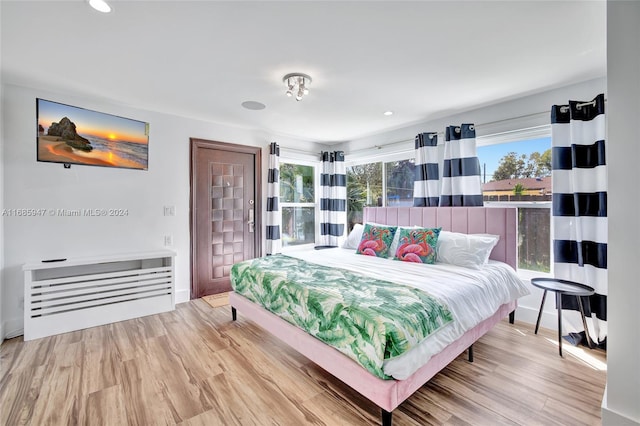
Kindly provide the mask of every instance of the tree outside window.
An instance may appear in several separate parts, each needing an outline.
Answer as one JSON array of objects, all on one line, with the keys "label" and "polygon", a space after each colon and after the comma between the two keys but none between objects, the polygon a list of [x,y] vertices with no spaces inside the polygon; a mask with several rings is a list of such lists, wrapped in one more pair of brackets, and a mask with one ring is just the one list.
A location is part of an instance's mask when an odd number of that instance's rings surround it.
[{"label": "tree outside window", "polygon": [[405,207],[413,205],[413,191],[415,172],[415,159],[404,160],[385,163],[386,179],[386,206],[397,207],[401,206]]},{"label": "tree outside window", "polygon": [[363,208],[367,206],[382,206],[382,197],[383,193],[382,186],[382,162],[376,162],[347,167],[347,213],[348,231],[350,231],[355,223],[362,223],[363,217]]},{"label": "tree outside window", "polygon": [[280,202],[282,218],[282,241],[283,247],[304,244],[315,243],[315,168],[311,166],[288,163],[280,163]]},{"label": "tree outside window", "polygon": [[384,163],[380,162],[375,162],[347,167],[347,208],[348,228],[349,232],[355,223],[362,223],[362,216],[364,207],[371,206],[413,206],[413,186],[415,171],[415,164],[414,159],[403,159],[405,160],[393,161]]}]

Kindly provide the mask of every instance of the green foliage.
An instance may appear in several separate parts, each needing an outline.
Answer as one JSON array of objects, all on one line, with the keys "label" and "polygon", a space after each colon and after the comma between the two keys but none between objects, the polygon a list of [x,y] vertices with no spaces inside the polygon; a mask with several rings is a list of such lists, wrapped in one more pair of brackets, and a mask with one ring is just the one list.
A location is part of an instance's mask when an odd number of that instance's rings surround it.
[{"label": "green foliage", "polygon": [[503,180],[523,177],[525,169],[525,160],[526,156],[524,154],[519,156],[516,152],[510,152],[501,158],[498,168],[494,171],[493,180]]},{"label": "green foliage", "polygon": [[[381,206],[384,195],[382,191],[383,183],[382,162],[371,163],[347,167],[347,210],[348,230],[352,230],[353,224],[362,222],[362,211],[365,206]],[[412,199],[413,193],[413,185],[415,173],[415,166],[413,160],[401,160],[386,163],[386,196],[402,200]]]},{"label": "green foliage", "polygon": [[499,165],[493,175],[493,180],[500,180],[550,176],[552,168],[551,157],[551,148],[542,153],[536,152],[530,153],[528,160],[525,154],[518,155],[516,152],[510,152],[501,158]]},{"label": "green foliage", "polygon": [[362,214],[364,206],[374,206],[378,205],[378,201],[382,196],[382,164],[381,162],[352,166],[347,168],[347,214],[348,230],[351,230],[355,223],[362,223]]},{"label": "green foliage", "polygon": [[313,167],[295,164],[285,163],[280,164],[280,198],[281,202],[298,202],[303,203],[315,201],[314,196],[314,172]]},{"label": "green foliage", "polygon": [[521,196],[524,192],[526,189],[522,183],[517,183],[514,187],[513,189],[514,195],[519,196]]},{"label": "green foliage", "polygon": [[400,199],[404,200],[412,198],[413,194],[413,186],[415,175],[415,163],[411,160],[402,160],[386,163],[386,186],[387,196],[390,197],[394,196]]},{"label": "green foliage", "polygon": [[520,258],[518,265],[518,269],[524,269],[539,272],[551,272],[549,265],[539,261],[531,262],[521,259]]}]

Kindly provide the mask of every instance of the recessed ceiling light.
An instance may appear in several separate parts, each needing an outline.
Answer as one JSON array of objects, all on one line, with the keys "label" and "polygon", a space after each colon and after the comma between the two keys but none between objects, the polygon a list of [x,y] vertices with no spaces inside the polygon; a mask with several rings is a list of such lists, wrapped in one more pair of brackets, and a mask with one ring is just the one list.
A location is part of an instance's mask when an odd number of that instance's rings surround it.
[{"label": "recessed ceiling light", "polygon": [[386,116],[390,116],[393,115],[393,111],[385,111],[383,114]]},{"label": "recessed ceiling light", "polygon": [[261,110],[266,108],[265,104],[255,101],[246,101],[241,104],[242,108],[243,107],[250,110]]},{"label": "recessed ceiling light", "polygon": [[107,4],[105,0],[88,0],[88,2],[92,8],[93,8],[98,11],[103,13],[107,13],[111,12],[111,7]]}]

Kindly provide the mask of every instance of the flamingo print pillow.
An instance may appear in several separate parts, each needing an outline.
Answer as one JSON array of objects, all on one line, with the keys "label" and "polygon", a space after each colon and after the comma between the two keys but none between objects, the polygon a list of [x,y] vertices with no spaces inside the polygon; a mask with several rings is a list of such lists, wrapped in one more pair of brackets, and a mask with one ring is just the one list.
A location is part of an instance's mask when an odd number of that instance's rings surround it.
[{"label": "flamingo print pillow", "polygon": [[366,255],[387,258],[389,250],[396,231],[396,226],[388,226],[371,224],[367,223],[364,227],[363,234],[357,249],[356,253]]},{"label": "flamingo print pillow", "polygon": [[437,253],[436,251],[438,238],[441,228],[402,228],[399,232],[398,247],[394,256],[394,260],[427,264],[435,264]]}]

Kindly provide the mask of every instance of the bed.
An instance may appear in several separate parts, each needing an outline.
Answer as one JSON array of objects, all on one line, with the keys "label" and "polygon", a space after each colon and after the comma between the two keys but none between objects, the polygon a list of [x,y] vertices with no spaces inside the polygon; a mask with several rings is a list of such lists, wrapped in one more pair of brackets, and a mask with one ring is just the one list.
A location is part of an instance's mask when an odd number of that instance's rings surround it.
[{"label": "bed", "polygon": [[[508,316],[512,324],[518,298],[529,292],[514,273],[517,255],[516,226],[516,210],[512,208],[457,207],[401,208],[364,208],[364,222],[402,227],[434,227],[460,234],[487,234],[499,236],[486,264],[478,270],[447,264],[424,265],[360,255],[353,250],[338,248],[326,250],[306,250],[277,259],[257,260],[250,270],[246,261],[241,265],[234,265],[232,272],[232,284],[237,291],[231,293],[229,298],[234,321],[238,311],[379,406],[383,425],[391,425],[393,410],[464,351],[469,350],[469,360],[472,361],[472,345],[498,322]],[[444,307],[434,329],[414,338],[415,342],[405,352],[376,363],[362,360],[362,352],[373,352],[372,348],[353,354],[338,345],[329,346],[324,335],[315,337],[281,313],[276,315],[261,305],[277,312],[267,301],[255,296],[256,287],[266,285],[260,282],[268,269],[261,270],[260,262],[280,262],[289,268],[305,270],[311,264],[337,271],[348,268],[348,273],[363,274],[375,281],[385,277],[401,288],[418,287]],[[255,267],[262,273],[244,274],[242,280],[238,277],[238,271],[255,271]],[[486,289],[481,287],[475,280],[489,283],[497,287]],[[451,289],[467,288],[474,292],[463,297],[461,291]],[[416,291],[409,289],[402,297],[415,297]],[[350,274],[341,279],[355,281]],[[388,283],[381,281],[383,291]],[[402,273],[393,271],[402,266]],[[410,323],[416,322],[412,318],[406,320]],[[389,353],[387,342],[385,356]],[[503,284],[501,276],[507,276]],[[295,308],[306,311],[307,307]]]}]

